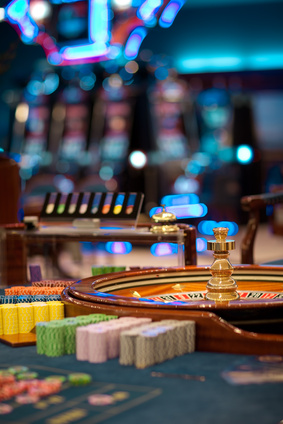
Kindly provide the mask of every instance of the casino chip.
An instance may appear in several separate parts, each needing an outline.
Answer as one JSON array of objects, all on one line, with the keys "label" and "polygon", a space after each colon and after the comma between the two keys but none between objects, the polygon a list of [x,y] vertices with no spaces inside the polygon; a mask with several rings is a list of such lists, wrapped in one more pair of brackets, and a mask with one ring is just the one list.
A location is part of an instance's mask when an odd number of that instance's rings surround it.
[{"label": "casino chip", "polygon": [[0,388],[2,385],[9,384],[10,384],[14,382],[15,380],[15,376],[9,372],[5,370],[1,370],[0,373]]},{"label": "casino chip", "polygon": [[258,357],[257,356],[257,360],[260,362],[269,363],[282,363],[283,361],[283,356],[277,355],[262,355]]},{"label": "casino chip", "polygon": [[90,405],[97,406],[104,406],[112,404],[116,401],[115,400],[113,397],[113,396],[105,394],[93,394],[88,397],[88,401]]},{"label": "casino chip", "polygon": [[9,373],[16,375],[14,374],[24,373],[29,371],[29,368],[25,366],[16,366],[8,368],[8,372],[11,372]]},{"label": "casino chip", "polygon": [[17,375],[17,379],[20,380],[32,380],[37,378],[38,377],[38,373],[36,372],[22,372],[18,374]]},{"label": "casino chip", "polygon": [[58,380],[62,383],[63,383],[67,380],[66,376],[60,375],[52,375],[45,378],[46,381],[52,381],[56,380],[54,381]]},{"label": "casino chip", "polygon": [[0,403],[0,415],[8,414],[12,412],[13,409],[11,405],[6,404],[2,403]]},{"label": "casino chip", "polygon": [[129,398],[130,394],[128,392],[120,391],[118,392],[114,392],[113,395],[112,395],[115,401],[121,401],[126,399]]},{"label": "casino chip", "polygon": [[91,383],[92,379],[91,375],[84,373],[73,373],[69,375],[68,379],[69,383],[73,386],[82,386]]},{"label": "casino chip", "polygon": [[15,397],[15,399],[17,403],[22,404],[32,404],[38,402],[39,398],[38,396],[34,395],[27,394],[23,394]]}]

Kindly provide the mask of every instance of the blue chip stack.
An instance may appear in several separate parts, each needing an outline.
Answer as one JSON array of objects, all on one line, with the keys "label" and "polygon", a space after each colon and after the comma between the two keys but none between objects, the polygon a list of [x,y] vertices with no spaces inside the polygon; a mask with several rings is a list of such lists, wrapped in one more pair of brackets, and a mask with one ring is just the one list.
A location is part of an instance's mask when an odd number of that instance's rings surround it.
[{"label": "blue chip stack", "polygon": [[46,300],[47,302],[50,301],[61,301],[61,295],[48,295],[50,296],[46,296]]},{"label": "blue chip stack", "polygon": [[14,295],[7,295],[9,296],[4,296],[3,303],[6,304],[16,304],[17,302],[17,300],[18,296]]},{"label": "blue chip stack", "polygon": [[17,297],[17,303],[29,303],[30,301],[30,296],[28,295],[20,295],[18,296]]},{"label": "blue chip stack", "polygon": [[35,302],[44,302],[46,301],[48,296],[41,294],[43,295],[33,295],[32,298],[32,300],[30,301]]}]

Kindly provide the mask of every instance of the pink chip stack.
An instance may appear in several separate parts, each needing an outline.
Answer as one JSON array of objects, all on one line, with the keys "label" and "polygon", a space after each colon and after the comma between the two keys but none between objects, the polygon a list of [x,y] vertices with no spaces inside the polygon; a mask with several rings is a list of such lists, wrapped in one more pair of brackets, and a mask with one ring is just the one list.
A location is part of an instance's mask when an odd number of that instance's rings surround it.
[{"label": "pink chip stack", "polygon": [[121,332],[127,330],[150,323],[152,318],[123,317],[116,320],[107,321],[82,327],[78,327],[76,331],[76,359],[82,361],[88,361],[91,363],[99,363],[106,362],[107,360],[119,357],[120,347],[120,336]]}]

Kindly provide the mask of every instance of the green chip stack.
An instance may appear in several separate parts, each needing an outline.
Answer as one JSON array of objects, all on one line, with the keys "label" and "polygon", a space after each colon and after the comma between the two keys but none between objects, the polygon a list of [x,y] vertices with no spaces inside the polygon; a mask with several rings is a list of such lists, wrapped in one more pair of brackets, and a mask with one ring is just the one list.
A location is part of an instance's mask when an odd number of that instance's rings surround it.
[{"label": "green chip stack", "polygon": [[74,354],[76,351],[76,329],[79,325],[79,324],[76,318],[68,318],[63,320],[64,324],[64,343],[65,345],[64,354]]},{"label": "green chip stack", "polygon": [[124,271],[126,270],[126,266],[122,266],[104,265],[93,265],[91,269],[92,273],[92,276],[94,276],[111,273],[114,272],[119,272]]},{"label": "green chip stack", "polygon": [[49,322],[48,326],[46,327],[45,338],[45,354],[50,357],[56,357],[64,355],[64,325],[61,323],[65,320],[61,320],[54,322],[56,321]]},{"label": "green chip stack", "polygon": [[36,349],[38,354],[45,354],[45,349],[46,343],[45,339],[46,335],[46,331],[47,327],[49,324],[49,322],[40,322],[36,324]]},{"label": "green chip stack", "polygon": [[90,374],[82,373],[73,373],[69,375],[68,378],[69,383],[73,386],[83,386],[91,383],[92,379],[92,378]]},{"label": "green chip stack", "polygon": [[37,341],[36,346],[38,354],[44,354],[48,356],[61,356],[67,354],[67,355],[76,353],[76,328],[89,325],[118,318],[116,317],[118,316],[101,314],[89,314],[91,315],[86,315],[45,322],[40,322],[36,324],[36,331]]}]

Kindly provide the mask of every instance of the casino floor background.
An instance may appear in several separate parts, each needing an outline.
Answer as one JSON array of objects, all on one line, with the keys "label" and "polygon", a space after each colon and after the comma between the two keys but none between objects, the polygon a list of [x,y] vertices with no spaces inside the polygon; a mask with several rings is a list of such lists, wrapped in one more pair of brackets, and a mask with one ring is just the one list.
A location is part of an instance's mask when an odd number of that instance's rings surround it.
[{"label": "casino floor background", "polygon": [[[89,1],[69,2],[32,0],[21,2],[4,0],[0,6],[0,298],[0,423],[93,424],[141,423],[256,424],[283,424],[283,354],[236,354],[195,350],[195,323],[158,322],[141,329],[123,328],[122,319],[110,319],[108,314],[93,317],[63,318],[64,307],[56,290],[52,292],[54,280],[66,278],[78,280],[106,270],[171,267],[180,266],[180,252],[170,242],[152,249],[139,243],[131,249],[129,242],[109,245],[104,242],[94,245],[89,241],[62,244],[37,242],[28,247],[23,243],[19,251],[14,244],[9,255],[10,269],[18,270],[19,262],[26,264],[19,275],[26,275],[23,283],[7,280],[6,239],[17,227],[20,232],[24,217],[41,218],[46,193],[62,193],[65,201],[69,193],[85,193],[81,205],[84,212],[91,193],[144,193],[144,199],[137,214],[138,224],[152,224],[152,215],[160,212],[162,203],[168,210],[173,207],[178,222],[196,226],[197,266],[211,266],[214,254],[207,250],[207,240],[213,236],[212,227],[228,226],[237,248],[229,253],[232,265],[241,264],[241,245],[247,226],[248,217],[241,207],[242,197],[264,193],[282,193],[283,181],[283,31],[282,26],[283,0],[175,0],[161,2],[163,8],[168,4],[179,11],[172,25],[155,17],[134,33],[135,39],[125,54],[113,59],[59,66],[47,59],[43,48],[19,33],[25,29],[6,18],[34,7],[33,18],[51,32],[51,39],[69,44],[87,37]],[[282,264],[283,253],[282,206],[263,210],[254,246],[255,264]],[[117,39],[137,19],[132,10],[141,7],[142,2],[121,2],[111,1],[113,33]],[[21,321],[21,328],[29,325],[29,343],[3,337],[14,323],[12,316],[31,312],[46,314],[44,319]],[[39,270],[47,288],[42,292],[29,292],[33,270]],[[36,17],[36,6],[41,6],[47,15]],[[140,353],[138,359],[130,354],[132,346]],[[123,350],[119,334],[125,329]],[[186,209],[178,212],[180,202],[185,202]],[[96,337],[96,348],[92,350],[91,337]],[[4,292],[21,285],[19,292]],[[131,51],[140,42],[140,53]],[[158,348],[154,351],[150,343],[152,339]],[[115,27],[124,24],[121,34]]]}]

